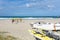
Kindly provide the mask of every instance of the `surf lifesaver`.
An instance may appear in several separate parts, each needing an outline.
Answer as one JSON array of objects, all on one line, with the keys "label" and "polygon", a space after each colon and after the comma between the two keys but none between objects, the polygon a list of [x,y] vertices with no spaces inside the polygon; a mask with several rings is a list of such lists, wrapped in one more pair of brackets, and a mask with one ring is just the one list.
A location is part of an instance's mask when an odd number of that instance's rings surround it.
[{"label": "surf lifesaver", "polygon": [[56,27],[54,23],[54,31],[56,31]]}]

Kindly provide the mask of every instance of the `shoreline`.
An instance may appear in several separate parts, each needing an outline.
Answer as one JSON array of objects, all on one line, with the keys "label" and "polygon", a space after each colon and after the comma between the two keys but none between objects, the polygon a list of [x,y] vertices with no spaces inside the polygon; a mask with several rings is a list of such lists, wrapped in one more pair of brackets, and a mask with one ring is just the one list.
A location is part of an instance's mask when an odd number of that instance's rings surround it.
[{"label": "shoreline", "polygon": [[27,18],[0,18],[1,19],[32,19],[30,20],[35,19],[40,19],[38,20],[43,19],[60,19],[60,18],[34,18],[31,17]]}]

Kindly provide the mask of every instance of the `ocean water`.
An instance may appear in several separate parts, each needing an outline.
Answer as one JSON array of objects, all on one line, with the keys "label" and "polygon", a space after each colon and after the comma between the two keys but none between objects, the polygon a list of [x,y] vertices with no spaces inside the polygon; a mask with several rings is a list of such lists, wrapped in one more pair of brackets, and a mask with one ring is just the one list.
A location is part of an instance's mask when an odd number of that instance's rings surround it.
[{"label": "ocean water", "polygon": [[0,16],[0,19],[8,19],[17,18],[28,19],[51,19],[60,18],[60,16]]}]

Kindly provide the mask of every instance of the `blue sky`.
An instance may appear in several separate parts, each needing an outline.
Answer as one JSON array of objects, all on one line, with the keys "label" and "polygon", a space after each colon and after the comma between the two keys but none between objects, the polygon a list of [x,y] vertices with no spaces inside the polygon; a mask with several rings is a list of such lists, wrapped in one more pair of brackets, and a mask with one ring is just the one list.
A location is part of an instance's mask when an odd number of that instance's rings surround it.
[{"label": "blue sky", "polygon": [[0,16],[60,16],[60,0],[0,0]]}]

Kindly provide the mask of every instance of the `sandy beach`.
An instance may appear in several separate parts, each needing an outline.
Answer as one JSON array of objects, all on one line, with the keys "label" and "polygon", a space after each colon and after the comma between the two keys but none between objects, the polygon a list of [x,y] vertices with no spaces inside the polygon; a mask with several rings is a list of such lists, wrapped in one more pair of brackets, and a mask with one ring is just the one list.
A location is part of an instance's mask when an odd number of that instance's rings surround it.
[{"label": "sandy beach", "polygon": [[23,19],[22,22],[14,23],[13,24],[11,19],[0,19],[0,31],[10,32],[13,36],[20,38],[23,40],[35,40],[35,38],[27,31],[31,29],[32,29],[30,25],[30,23],[32,23],[42,21],[47,22],[51,22],[55,23],[56,22],[60,22],[60,19],[39,19],[33,20],[35,19],[31,20],[33,19]]}]

